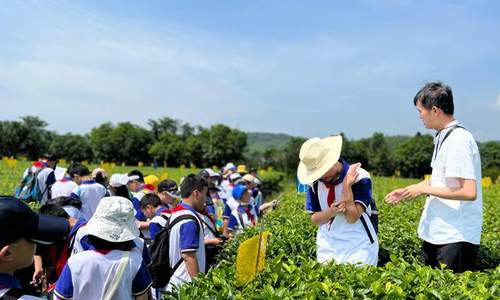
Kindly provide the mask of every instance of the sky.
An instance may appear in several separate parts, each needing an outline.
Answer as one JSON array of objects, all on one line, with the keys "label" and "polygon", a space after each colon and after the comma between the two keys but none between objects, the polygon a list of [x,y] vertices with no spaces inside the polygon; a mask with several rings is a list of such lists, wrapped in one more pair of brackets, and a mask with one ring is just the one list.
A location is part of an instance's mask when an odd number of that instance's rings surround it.
[{"label": "sky", "polygon": [[328,135],[343,132],[350,138],[368,137],[375,133],[413,135],[417,132],[432,133],[424,128],[413,105],[413,96],[427,81],[440,80],[452,87],[455,100],[455,116],[481,141],[500,139],[500,1],[419,1],[403,0],[327,1],[215,1],[110,1],[98,0],[76,1],[20,1],[0,0],[0,120],[14,120],[25,115],[37,115],[49,123],[49,129],[62,133],[85,133],[104,122],[131,122],[147,127],[147,120],[167,116],[197,125],[208,126],[221,123],[247,131],[274,132],[307,137]]}]

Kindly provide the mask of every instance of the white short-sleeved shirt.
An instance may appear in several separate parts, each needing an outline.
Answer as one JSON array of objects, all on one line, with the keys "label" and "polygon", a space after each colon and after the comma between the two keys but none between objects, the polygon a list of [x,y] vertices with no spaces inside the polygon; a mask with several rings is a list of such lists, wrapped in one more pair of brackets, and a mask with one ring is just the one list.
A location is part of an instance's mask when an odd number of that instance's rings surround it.
[{"label": "white short-sleeved shirt", "polygon": [[[17,299],[22,300],[43,300],[46,298],[42,298],[29,295],[24,295]],[[9,290],[8,288],[6,289],[0,289],[0,298],[4,296]]]},{"label": "white short-sleeved shirt", "polygon": [[71,196],[76,199],[80,199],[82,203],[81,214],[86,220],[90,220],[96,209],[101,199],[105,196],[106,192],[106,188],[102,185],[98,183],[94,180],[88,180],[80,182],[82,183],[72,191]]},{"label": "white short-sleeved shirt", "polygon": [[55,177],[54,170],[50,168],[46,167],[39,172],[37,176],[38,185],[41,193],[42,193],[42,196],[41,203],[44,204],[48,201],[49,197],[49,190],[47,189],[51,188],[46,185],[49,184],[53,184],[55,181]]},{"label": "white short-sleeved shirt", "polygon": [[52,185],[51,190],[51,195],[52,199],[60,197],[70,197],[73,191],[78,185],[73,181],[69,178],[66,178],[66,177],[62,179],[57,181]]},{"label": "white short-sleeved shirt", "polygon": [[[476,143],[471,133],[462,128],[456,128],[442,144],[431,164],[432,170],[430,185],[438,187],[459,187],[458,178],[476,180],[477,198],[473,201],[449,200],[432,196],[427,197],[418,228],[418,234],[424,240],[430,243],[438,245],[460,242],[468,242],[474,244],[480,244],[483,218],[483,212],[481,178],[481,165],[480,154]],[[444,128],[435,139],[436,149],[452,126],[457,125],[458,121],[454,121]]]}]

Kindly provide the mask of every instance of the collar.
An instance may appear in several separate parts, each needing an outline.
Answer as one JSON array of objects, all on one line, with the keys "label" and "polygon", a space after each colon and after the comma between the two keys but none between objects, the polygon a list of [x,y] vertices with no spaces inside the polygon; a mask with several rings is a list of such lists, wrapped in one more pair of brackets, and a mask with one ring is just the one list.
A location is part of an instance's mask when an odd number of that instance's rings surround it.
[{"label": "collar", "polygon": [[79,229],[87,223],[87,220],[83,218],[79,218],[71,230],[69,234],[70,238],[71,237],[75,234],[76,234],[77,230]]},{"label": "collar", "polygon": [[[350,166],[349,166],[348,162],[343,159],[339,159],[342,164],[342,169],[339,178],[333,182],[331,182],[330,184],[337,185],[343,182],[344,179],[348,171]],[[328,184],[330,183],[329,182],[323,182],[322,180],[323,183]]]},{"label": "collar", "polygon": [[157,210],[156,208],[155,215],[158,216],[165,210],[165,207],[160,206]]},{"label": "collar", "polygon": [[68,176],[64,176],[60,181],[61,182],[67,182],[72,181],[72,178]]},{"label": "collar", "polygon": [[81,181],[81,185],[86,184],[92,184],[96,183],[96,181],[91,179],[92,180],[85,180]]},{"label": "collar", "polygon": [[172,212],[176,212],[184,210],[188,210],[194,213],[196,213],[193,207],[186,203],[182,202],[180,202],[172,211]]},{"label": "collar", "polygon": [[20,289],[21,287],[21,285],[18,279],[13,276],[13,275],[5,273],[0,273],[0,289],[12,288],[16,288]]}]

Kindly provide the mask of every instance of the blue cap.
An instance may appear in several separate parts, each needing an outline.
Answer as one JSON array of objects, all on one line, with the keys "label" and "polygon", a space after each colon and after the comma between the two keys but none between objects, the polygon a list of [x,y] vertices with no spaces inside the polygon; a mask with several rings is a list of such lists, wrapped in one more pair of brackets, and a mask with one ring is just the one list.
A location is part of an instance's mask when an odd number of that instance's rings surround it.
[{"label": "blue cap", "polygon": [[246,191],[247,191],[247,187],[246,186],[242,184],[238,184],[233,188],[232,193],[233,198],[237,200],[241,200],[241,199]]}]

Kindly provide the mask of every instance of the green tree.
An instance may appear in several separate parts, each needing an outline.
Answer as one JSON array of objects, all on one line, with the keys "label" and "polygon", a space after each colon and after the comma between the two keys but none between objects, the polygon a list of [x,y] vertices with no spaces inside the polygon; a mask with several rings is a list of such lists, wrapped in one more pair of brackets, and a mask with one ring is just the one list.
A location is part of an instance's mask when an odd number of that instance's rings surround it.
[{"label": "green tree", "polygon": [[500,142],[490,141],[491,142],[482,143],[479,148],[480,150],[482,169],[482,175],[486,177],[487,176],[491,177],[494,180],[500,176]]},{"label": "green tree", "polygon": [[370,167],[370,171],[374,172],[376,175],[383,176],[389,176],[394,174],[394,165],[390,151],[382,133],[374,133],[372,137],[369,139],[368,154],[368,162]]},{"label": "green tree", "polygon": [[402,176],[416,178],[422,177],[426,174],[430,174],[432,170],[430,164],[434,147],[432,135],[422,135],[418,132],[414,137],[401,144],[396,147],[394,154],[395,168],[400,171]]},{"label": "green tree", "polygon": [[81,135],[68,133],[63,135],[56,135],[51,141],[49,148],[49,152],[55,154],[59,158],[63,158],[69,162],[76,161],[93,160],[94,157],[89,137],[86,135]]}]

